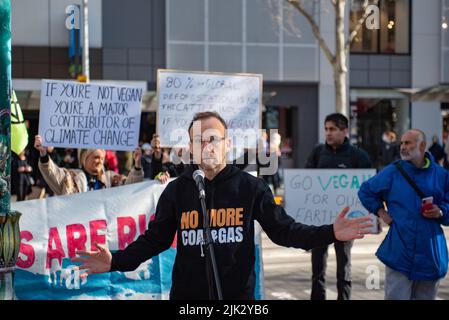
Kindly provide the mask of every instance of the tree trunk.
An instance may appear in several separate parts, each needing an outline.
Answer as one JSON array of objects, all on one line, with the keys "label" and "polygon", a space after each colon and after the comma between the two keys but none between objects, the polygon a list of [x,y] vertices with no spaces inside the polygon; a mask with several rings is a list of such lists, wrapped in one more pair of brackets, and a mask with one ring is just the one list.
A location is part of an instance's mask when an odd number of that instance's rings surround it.
[{"label": "tree trunk", "polygon": [[346,80],[347,76],[347,52],[345,49],[345,38],[344,21],[346,0],[336,0],[335,11],[336,17],[335,24],[336,39],[335,37],[336,45],[335,60],[333,65],[334,69],[335,98],[336,100],[336,112],[340,113],[346,116],[348,116],[347,94],[347,84]]},{"label": "tree trunk", "polygon": [[347,72],[340,70],[336,69],[339,67],[335,67],[334,70],[335,97],[336,101],[336,112],[340,113],[348,117],[348,110],[347,101],[346,86],[347,88],[346,82]]}]

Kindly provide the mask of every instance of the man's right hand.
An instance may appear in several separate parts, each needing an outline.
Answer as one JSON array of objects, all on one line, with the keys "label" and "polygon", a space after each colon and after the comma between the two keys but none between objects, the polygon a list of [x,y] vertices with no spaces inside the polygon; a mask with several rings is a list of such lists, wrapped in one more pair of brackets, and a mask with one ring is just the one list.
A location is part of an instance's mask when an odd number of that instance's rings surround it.
[{"label": "man's right hand", "polygon": [[390,225],[393,221],[393,220],[386,210],[384,208],[380,208],[377,213],[380,218],[388,225]]},{"label": "man's right hand", "polygon": [[39,151],[41,157],[43,157],[47,154],[47,150],[45,146],[44,148],[42,145],[42,137],[38,135],[36,135],[34,145],[35,149]]},{"label": "man's right hand", "polygon": [[111,268],[112,255],[108,248],[101,246],[94,242],[95,247],[100,251],[93,252],[91,251],[76,251],[77,257],[71,259],[72,262],[80,262],[82,263],[78,268],[85,271],[79,276],[85,279],[89,274],[93,274],[109,272]]}]

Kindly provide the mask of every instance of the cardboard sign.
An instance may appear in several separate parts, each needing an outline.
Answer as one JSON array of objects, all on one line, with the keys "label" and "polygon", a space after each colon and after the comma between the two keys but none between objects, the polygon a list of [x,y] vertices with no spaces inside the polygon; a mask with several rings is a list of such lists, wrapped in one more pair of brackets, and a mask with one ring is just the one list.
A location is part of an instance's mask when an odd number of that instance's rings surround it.
[{"label": "cardboard sign", "polygon": [[160,137],[162,146],[184,146],[188,144],[189,138],[187,130],[194,115],[199,112],[215,111],[226,121],[228,128],[228,136],[232,138],[234,147],[245,148],[255,148],[261,124],[262,80],[262,75],[256,74],[233,74],[179,71],[171,70],[158,70],[158,107],[157,130]]},{"label": "cardboard sign", "polygon": [[142,88],[61,81],[47,80],[42,80],[41,99],[39,123],[39,134],[42,138],[44,146],[75,148],[96,148],[112,150],[132,151],[138,146],[142,95]]},{"label": "cardboard sign", "polygon": [[350,209],[346,216],[348,219],[370,215],[372,219],[374,226],[370,232],[377,233],[377,217],[366,210],[359,199],[357,193],[362,183],[376,174],[375,169],[284,169],[285,193],[286,212],[297,221],[305,224],[319,226],[328,224],[332,224],[339,213],[345,207],[350,205]]}]

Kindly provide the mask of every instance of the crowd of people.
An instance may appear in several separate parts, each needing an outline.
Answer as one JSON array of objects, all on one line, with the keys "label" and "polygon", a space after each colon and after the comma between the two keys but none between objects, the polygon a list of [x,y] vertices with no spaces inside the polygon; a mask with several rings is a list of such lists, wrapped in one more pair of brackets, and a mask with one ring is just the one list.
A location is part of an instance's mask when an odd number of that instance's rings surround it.
[{"label": "crowd of people", "polygon": [[[129,184],[151,179],[166,183],[170,178],[179,177],[167,186],[160,198],[155,219],[149,223],[148,230],[124,250],[112,253],[105,247],[97,246],[97,251],[80,251],[74,261],[83,263],[87,271],[84,275],[114,271],[130,271],[146,260],[168,248],[176,232],[181,233],[177,208],[195,208],[199,204],[191,202],[197,191],[191,176],[194,170],[200,168],[205,172],[205,189],[208,206],[252,208],[237,227],[242,237],[240,243],[214,243],[220,265],[227,266],[220,272],[225,298],[252,299],[254,290],[254,240],[251,230],[256,219],[270,238],[277,244],[310,250],[312,270],[311,300],[326,300],[326,269],[329,244],[334,243],[337,261],[337,287],[339,300],[348,300],[351,296],[351,251],[353,240],[362,238],[371,226],[366,218],[351,220],[345,219],[348,208],[342,210],[333,224],[319,227],[308,226],[295,222],[272,198],[281,188],[281,176],[278,170],[257,180],[243,171],[248,165],[248,150],[242,156],[245,161],[228,162],[226,155],[230,147],[225,121],[215,112],[195,114],[189,128],[190,142],[188,148],[162,148],[159,136],[155,133],[150,142],[143,142],[132,152],[106,151],[102,149],[77,150],[43,147],[41,136],[35,136],[33,149],[27,149],[14,157],[12,166],[13,190],[19,202],[30,198],[72,194]],[[428,148],[425,135],[420,129],[411,129],[403,134],[398,142],[394,131],[388,130],[383,133],[378,174],[363,183],[358,193],[363,206],[390,227],[376,254],[380,261],[385,264],[385,299],[436,299],[440,280],[447,274],[448,258],[445,236],[441,226],[449,226],[449,196],[448,145],[440,144],[436,135],[432,137],[432,145]],[[364,150],[351,144],[348,138],[349,120],[342,114],[335,113],[327,116],[324,122],[325,142],[314,147],[307,159],[306,168],[331,168],[335,169],[372,168],[372,162]],[[212,291],[211,266],[207,261],[202,269],[194,267],[202,263],[197,250],[181,243],[178,238],[178,258],[175,263],[171,295],[172,299],[217,298],[217,287]],[[265,133],[257,145],[256,153],[274,156],[280,162],[281,137],[278,133],[269,138]],[[201,123],[201,132],[194,133],[193,123]],[[257,162],[257,171],[267,165]],[[196,150],[200,150],[200,157],[195,161]],[[38,189],[37,196],[33,194],[33,187]],[[429,200],[424,207],[423,200]]]},{"label": "crowd of people", "polygon": [[[386,130],[382,136],[382,140],[380,150],[378,172],[382,169],[393,162],[400,159],[400,143],[397,139],[396,133],[391,130]],[[431,153],[436,162],[444,168],[449,169],[449,138],[448,131],[443,131],[443,142],[441,142],[437,134],[432,135],[432,142],[428,148],[428,152]]]},{"label": "crowd of people", "polygon": [[[351,220],[344,218],[350,208],[343,208],[332,225],[310,226],[299,223],[286,213],[283,207],[276,204],[272,192],[265,181],[241,170],[235,165],[226,163],[226,155],[230,145],[226,122],[215,112],[203,112],[195,115],[189,127],[190,144],[189,149],[193,151],[193,159],[197,160],[191,165],[184,165],[179,178],[169,183],[161,195],[156,210],[155,219],[150,222],[147,231],[124,249],[112,253],[107,247],[97,246],[97,251],[77,251],[78,256],[71,260],[82,264],[78,267],[83,271],[82,278],[92,274],[114,271],[131,271],[138,267],[141,263],[162,252],[170,247],[177,232],[177,252],[173,269],[170,299],[254,299],[255,279],[255,257],[254,224],[257,220],[271,240],[279,245],[307,249],[325,246],[337,241],[349,241],[362,238],[372,226],[369,216]],[[225,225],[220,229],[237,236],[223,238],[214,242],[214,251],[208,250],[208,233],[203,227],[204,219],[200,214],[197,223],[187,226],[183,223],[179,223],[188,212],[201,212],[197,189],[192,174],[200,168],[204,173],[204,197],[207,208],[233,214],[224,220]],[[186,232],[207,239],[205,243],[194,243],[181,241]],[[211,256],[215,257],[218,268],[219,280],[214,275],[214,261]],[[199,252],[206,252],[205,256]]]},{"label": "crowd of people", "polygon": [[[53,191],[56,187],[50,181],[54,178],[47,173],[53,172],[53,168],[57,168],[64,175],[82,170],[87,180],[96,175],[89,174],[85,167],[87,158],[83,154],[90,155],[93,150],[88,150],[68,148],[55,148],[51,146],[42,147],[42,140],[40,136],[35,136],[34,148],[26,148],[19,156],[12,152],[12,187],[11,194],[16,195],[16,201],[29,200],[48,197],[61,194],[61,190]],[[165,183],[170,179],[181,175],[189,161],[188,148],[162,148],[159,136],[153,133],[152,141],[148,142],[140,142],[138,148],[133,152],[96,149],[100,153],[101,163],[99,167],[106,176],[99,178],[105,186],[118,186],[130,181],[135,182],[145,179],[159,180],[161,183]],[[269,143],[268,134],[264,133],[259,141],[257,149],[266,154],[274,154],[280,163],[281,153],[280,149],[281,137],[277,132]],[[276,195],[281,189],[281,177],[278,169],[274,174],[262,176]],[[245,152],[246,158],[241,161],[234,159],[234,164],[241,169],[247,168],[249,171],[249,163],[248,156]],[[143,177],[135,180],[136,167],[134,163],[138,156],[138,168],[142,170]],[[264,165],[257,162],[255,170]],[[128,179],[130,174],[133,179]]]},{"label": "crowd of people", "polygon": [[[16,195],[15,201],[20,201],[53,196],[54,192],[49,186],[38,167],[39,159],[39,150],[29,147],[18,155],[12,152],[12,173],[11,194]],[[171,148],[161,148],[159,136],[154,134],[151,141],[147,142],[142,141],[138,144],[141,151],[141,165],[145,179],[155,179],[165,183],[172,177],[179,177],[189,159],[184,156],[189,149]],[[249,156],[245,153],[246,158],[241,162],[234,159],[234,164],[238,165],[240,169],[256,170],[261,177],[265,180],[274,194],[283,195],[281,136],[278,132],[270,138],[264,130],[257,146],[257,151],[277,157],[279,170],[272,174],[260,175],[260,167],[267,166],[258,162],[259,158],[255,157],[257,161],[255,168],[249,166],[248,161]],[[114,185],[123,184],[127,176],[133,168],[133,153],[128,151],[121,151],[105,150],[103,165],[106,171],[115,172]],[[400,144],[394,131],[390,130],[385,130],[381,138],[377,164],[377,172],[400,158]],[[78,169],[82,168],[79,158],[82,149],[64,148],[55,148],[49,145],[46,149],[48,156],[57,167],[68,169]],[[448,135],[445,130],[442,144],[436,134],[432,136],[432,143],[428,148],[428,152],[432,155],[436,162],[445,168],[449,170],[449,150]],[[310,160],[304,166],[310,167]],[[312,153],[317,152],[313,149]]]}]

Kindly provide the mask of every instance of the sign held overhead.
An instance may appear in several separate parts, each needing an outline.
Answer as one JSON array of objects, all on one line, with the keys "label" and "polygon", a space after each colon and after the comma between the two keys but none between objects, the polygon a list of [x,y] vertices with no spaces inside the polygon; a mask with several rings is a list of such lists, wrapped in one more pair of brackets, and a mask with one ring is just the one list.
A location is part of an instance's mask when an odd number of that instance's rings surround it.
[{"label": "sign held overhead", "polygon": [[92,84],[66,81],[42,80],[39,126],[39,134],[42,138],[44,146],[75,148],[98,148],[112,150],[133,151],[138,145],[142,95],[142,88],[122,86]]},{"label": "sign held overhead", "polygon": [[261,124],[262,88],[262,74],[241,74],[219,73],[167,70],[158,70],[158,106],[157,131],[160,137],[162,146],[188,146],[189,138],[187,130],[194,115],[199,112],[214,111],[221,115],[228,125],[228,136],[232,139],[233,147],[256,148],[257,138]]}]

